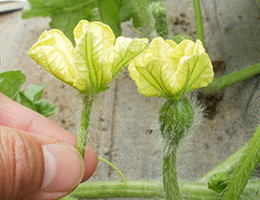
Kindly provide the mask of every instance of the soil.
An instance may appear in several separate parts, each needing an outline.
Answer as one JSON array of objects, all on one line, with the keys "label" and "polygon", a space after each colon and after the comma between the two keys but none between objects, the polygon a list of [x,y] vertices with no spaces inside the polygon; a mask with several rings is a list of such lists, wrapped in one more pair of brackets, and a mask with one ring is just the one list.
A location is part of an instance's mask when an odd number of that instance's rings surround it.
[{"label": "soil", "polygon": [[[214,119],[215,114],[218,112],[219,112],[218,106],[221,101],[222,101],[224,94],[224,90],[218,92],[217,93],[211,94],[204,93],[200,91],[197,96],[200,101],[204,103],[205,107],[205,117],[209,118],[210,119]],[[214,75],[217,77],[224,73],[225,68],[224,61],[220,59],[213,61],[212,61],[214,73]]]}]

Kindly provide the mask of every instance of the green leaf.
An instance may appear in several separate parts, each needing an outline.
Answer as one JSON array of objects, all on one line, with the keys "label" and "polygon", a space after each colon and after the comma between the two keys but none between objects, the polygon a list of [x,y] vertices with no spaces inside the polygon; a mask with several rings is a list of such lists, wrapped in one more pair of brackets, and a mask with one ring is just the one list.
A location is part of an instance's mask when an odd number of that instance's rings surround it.
[{"label": "green leaf", "polygon": [[182,42],[183,40],[187,39],[193,41],[193,38],[189,36],[182,33],[181,33],[177,35],[172,37],[172,40],[176,42],[178,44]]},{"label": "green leaf", "polygon": [[155,31],[153,26],[154,22],[154,21],[150,7],[152,0],[121,0],[120,5],[119,16],[122,22],[127,21],[131,19],[133,19],[133,24],[135,28],[141,27],[145,29],[150,34],[152,34],[153,31]]},{"label": "green leaf", "polygon": [[122,30],[120,26],[120,21],[121,23],[119,16],[119,12],[120,0],[98,0],[98,6],[100,14],[101,20],[104,23],[110,26],[114,32],[114,33],[116,36],[117,37],[121,35]]},{"label": "green leaf", "polygon": [[41,114],[46,117],[48,117],[52,115],[57,112],[57,111],[56,107],[44,100],[40,100],[35,103],[35,104],[37,111]]},{"label": "green leaf", "polygon": [[133,23],[135,27],[141,27],[142,25],[141,19],[135,9],[134,5],[136,4],[136,0],[131,1],[127,0],[121,0],[120,5],[119,15],[120,19],[122,22],[126,21],[130,21],[128,20],[133,19]]},{"label": "green leaf", "polygon": [[23,105],[35,111],[37,111],[36,107],[35,107],[34,103],[27,98],[26,97],[22,92],[19,92],[15,99],[14,100],[22,105]]},{"label": "green leaf", "polygon": [[13,99],[16,97],[20,90],[23,84],[26,79],[26,76],[20,71],[7,71],[9,72],[4,72],[0,74],[0,92],[12,99]]},{"label": "green leaf", "polygon": [[42,95],[45,88],[45,86],[41,85],[32,85],[28,86],[24,92],[23,91],[24,96],[32,102],[34,103],[40,100]]},{"label": "green leaf", "polygon": [[48,15],[52,19],[50,23],[50,27],[59,29],[64,32],[64,33],[74,44],[73,35],[73,29],[81,19],[87,19],[91,17],[91,12],[97,5],[95,0],[74,0],[76,1],[68,0],[54,0],[50,1],[42,0],[29,0],[29,4],[23,9],[22,18],[28,18],[40,16],[47,17]]}]

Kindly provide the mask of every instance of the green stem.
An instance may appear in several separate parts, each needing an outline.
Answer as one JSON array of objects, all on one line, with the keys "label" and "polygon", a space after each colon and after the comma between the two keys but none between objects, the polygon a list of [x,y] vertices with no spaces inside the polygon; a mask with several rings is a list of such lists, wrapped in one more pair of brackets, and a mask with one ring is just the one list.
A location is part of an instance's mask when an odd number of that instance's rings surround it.
[{"label": "green stem", "polygon": [[206,87],[202,89],[202,91],[212,93],[216,92],[219,90],[223,89],[241,81],[242,81],[256,75],[260,74],[260,63],[258,63],[251,66],[238,71],[215,79],[213,82]]},{"label": "green stem", "polygon": [[122,185],[126,185],[127,181],[125,177],[121,171],[113,164],[107,160],[99,156],[98,155],[98,159],[104,162],[114,169],[121,177],[123,180],[123,181]]},{"label": "green stem", "polygon": [[179,188],[177,174],[176,159],[177,151],[177,147],[176,147],[172,149],[172,152],[165,151],[167,152],[164,153],[163,162],[163,185],[166,197],[166,200],[171,200],[176,199],[180,200],[182,199],[181,194]]},{"label": "green stem", "polygon": [[238,199],[240,195],[243,191],[248,181],[260,160],[260,126],[259,126],[240,159],[235,170],[234,171],[231,175],[230,179],[228,183],[227,188],[224,192],[223,196],[224,196],[223,200],[234,200]]},{"label": "green stem", "polygon": [[[120,181],[102,181],[98,182],[85,182],[79,185],[69,196],[76,198],[88,199],[117,198],[163,198],[164,196],[163,184],[159,181],[128,181],[126,185],[123,187]],[[214,200],[221,199],[219,195],[215,192],[208,189],[207,184],[199,183],[194,183],[189,182],[185,183],[181,183],[180,187],[183,197],[190,199],[197,200],[205,199],[208,200]],[[252,190],[259,191],[260,189],[260,180],[256,181],[250,181],[247,186],[244,192],[252,192]]]},{"label": "green stem", "polygon": [[78,132],[77,139],[76,148],[82,156],[83,157],[84,157],[85,151],[86,142],[87,138],[89,123],[89,121],[91,110],[93,98],[93,96],[84,96],[83,99],[83,109],[81,115],[80,127]]},{"label": "green stem", "polygon": [[214,168],[198,180],[197,182],[204,183],[206,183],[212,175],[213,175],[220,172],[225,172],[229,174],[235,169],[236,165],[240,158],[247,146],[247,142],[245,145],[231,155],[225,160],[220,164]]},{"label": "green stem", "polygon": [[204,35],[203,26],[201,13],[200,2],[199,0],[193,0],[195,13],[196,27],[197,37],[203,44],[204,46]]}]

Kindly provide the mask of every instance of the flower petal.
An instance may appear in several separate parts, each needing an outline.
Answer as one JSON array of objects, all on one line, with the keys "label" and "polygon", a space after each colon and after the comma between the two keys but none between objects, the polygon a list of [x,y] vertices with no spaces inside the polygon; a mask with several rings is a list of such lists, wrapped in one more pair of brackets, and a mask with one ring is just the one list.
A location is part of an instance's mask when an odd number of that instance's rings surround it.
[{"label": "flower petal", "polygon": [[[73,61],[73,57],[72,57],[74,49],[69,39],[59,30],[54,29],[49,31],[45,31],[40,37],[38,42],[29,50],[28,55],[40,65],[44,67],[48,71],[58,78],[67,83],[73,86],[74,80],[76,76],[76,70]],[[76,88],[80,90],[83,88]]]},{"label": "flower petal", "polygon": [[107,58],[107,62],[109,65],[112,73],[112,77],[114,77],[124,66],[128,65],[131,60],[142,52],[147,46],[148,40],[146,39],[132,39],[121,36],[116,39],[116,41],[115,46]]},{"label": "flower petal", "polygon": [[168,96],[170,95],[165,86],[162,77],[162,71],[164,71],[168,64],[166,61],[154,59],[150,61],[146,67],[143,67],[135,66],[135,71],[131,71],[133,70],[133,66],[132,65],[129,69],[131,78],[134,79],[138,88],[139,93],[140,93],[146,96]]},{"label": "flower petal", "polygon": [[169,40],[165,41],[164,40],[164,39],[160,37],[157,37],[153,39],[148,48],[150,52],[154,58],[163,59],[169,59],[169,54],[173,51],[175,44],[174,46],[174,42],[169,42]]},{"label": "flower petal", "polygon": [[212,82],[214,76],[213,67],[211,61],[209,57],[206,53],[201,54],[203,55],[195,55],[193,56],[185,62],[185,65],[188,65],[189,70],[188,87],[188,91],[207,86],[208,84]]},{"label": "flower petal", "polygon": [[[115,39],[115,37],[112,31],[109,26],[102,24],[104,23],[96,22],[89,23],[85,20],[82,20],[76,27],[74,31],[76,44],[74,56],[74,60],[75,66],[79,73],[80,77],[86,81],[87,83],[85,90],[93,92],[97,92],[97,90],[101,90],[112,80],[112,75],[108,65],[105,60],[108,52],[112,50]],[[80,78],[76,81],[83,82]]]}]

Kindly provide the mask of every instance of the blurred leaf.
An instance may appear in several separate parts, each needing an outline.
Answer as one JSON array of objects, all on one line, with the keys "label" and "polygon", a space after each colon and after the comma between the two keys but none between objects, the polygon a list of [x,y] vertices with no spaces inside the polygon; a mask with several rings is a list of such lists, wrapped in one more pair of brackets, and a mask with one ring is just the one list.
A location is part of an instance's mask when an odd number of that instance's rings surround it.
[{"label": "blurred leaf", "polygon": [[39,101],[35,103],[35,105],[37,109],[37,111],[41,114],[46,117],[48,117],[52,115],[57,112],[57,111],[56,107],[44,100],[39,100]]},{"label": "blurred leaf", "polygon": [[22,105],[23,105],[35,111],[37,111],[36,107],[35,107],[34,103],[27,98],[26,97],[22,92],[19,92],[17,96],[16,96],[14,100]]},{"label": "blurred leaf", "polygon": [[182,33],[179,34],[175,36],[173,36],[172,40],[176,42],[178,44],[182,42],[183,40],[187,39],[193,41],[193,38],[189,36]]},{"label": "blurred leaf", "polygon": [[13,99],[16,97],[20,90],[25,80],[26,80],[26,76],[20,71],[7,71],[9,72],[4,72],[0,74],[0,92],[1,92],[5,95],[12,99]]},{"label": "blurred leaf", "polygon": [[116,37],[120,36],[122,31],[120,25],[121,22],[119,16],[119,12],[120,0],[98,0],[98,5],[101,21],[111,27]]},{"label": "blurred leaf", "polygon": [[[131,0],[133,1],[125,0],[121,0],[120,4],[120,8],[119,15],[120,19],[122,22],[131,20],[132,18],[133,20],[133,25],[137,28],[142,26],[142,18],[140,17],[140,13],[135,9],[135,5],[139,6],[138,5],[138,1],[140,0]],[[142,0],[144,4],[146,2],[149,9],[149,0]]]},{"label": "blurred leaf", "polygon": [[54,0],[50,1],[42,0],[28,0],[29,4],[23,9],[22,16],[24,18],[28,18],[41,16],[46,17],[51,17],[50,27],[60,29],[71,41],[74,45],[73,34],[73,30],[80,20],[85,19],[92,21],[100,21],[110,26],[116,36],[120,36],[122,31],[120,25],[121,22],[128,21],[133,19],[133,25],[136,27],[141,27],[145,28],[149,32],[153,31],[152,30],[153,19],[150,8],[150,4],[153,0],[84,0]]},{"label": "blurred leaf", "polygon": [[48,15],[52,19],[50,23],[50,27],[59,29],[64,32],[64,33],[74,44],[73,35],[73,29],[78,23],[81,19],[87,19],[91,17],[92,12],[93,8],[97,7],[97,3],[96,0],[54,0],[50,1],[42,0],[29,0],[29,4],[23,9],[22,18],[28,18],[40,16],[47,17]]},{"label": "blurred leaf", "polygon": [[29,86],[28,86],[24,92],[23,91],[24,96],[32,102],[34,103],[40,100],[42,96],[43,92],[45,88],[45,86],[41,85],[31,85]]}]

